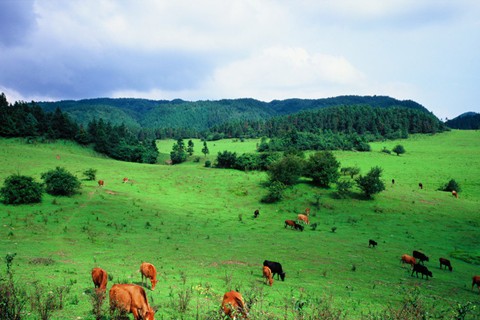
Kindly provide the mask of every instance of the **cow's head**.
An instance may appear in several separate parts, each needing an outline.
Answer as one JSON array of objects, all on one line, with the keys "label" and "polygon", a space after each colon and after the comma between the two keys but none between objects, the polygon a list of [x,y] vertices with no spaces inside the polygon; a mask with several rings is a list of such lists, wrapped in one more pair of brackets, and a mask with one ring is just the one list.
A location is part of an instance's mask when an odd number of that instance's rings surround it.
[{"label": "cow's head", "polygon": [[433,277],[432,272],[431,271],[427,271],[428,276]]},{"label": "cow's head", "polygon": [[155,287],[158,281],[158,280],[155,279],[157,278],[151,280],[152,288],[150,289],[154,290]]},{"label": "cow's head", "polygon": [[280,277],[282,281],[284,281],[286,273],[284,272],[282,273],[280,273]]}]

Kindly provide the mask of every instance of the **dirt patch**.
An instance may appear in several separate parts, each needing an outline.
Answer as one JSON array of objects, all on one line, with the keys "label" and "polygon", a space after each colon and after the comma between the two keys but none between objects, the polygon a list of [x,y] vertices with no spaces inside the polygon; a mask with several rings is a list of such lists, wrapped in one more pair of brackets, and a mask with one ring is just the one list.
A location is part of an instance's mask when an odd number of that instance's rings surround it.
[{"label": "dirt patch", "polygon": [[105,193],[112,195],[117,195],[118,193],[111,190],[105,190]]}]

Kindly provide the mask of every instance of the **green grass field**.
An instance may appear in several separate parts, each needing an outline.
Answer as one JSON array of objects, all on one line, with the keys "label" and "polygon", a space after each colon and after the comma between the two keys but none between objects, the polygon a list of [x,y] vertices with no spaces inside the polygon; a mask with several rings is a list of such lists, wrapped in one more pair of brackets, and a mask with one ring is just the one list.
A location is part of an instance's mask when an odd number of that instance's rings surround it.
[{"label": "green grass field", "polygon": [[[31,289],[36,281],[45,287],[66,286],[70,288],[64,299],[64,309],[53,312],[52,319],[94,319],[90,297],[93,285],[89,271],[96,266],[104,268],[112,278],[107,288],[114,283],[141,283],[139,268],[142,261],[152,262],[157,268],[159,281],[155,291],[146,290],[150,303],[158,308],[155,319],[206,319],[218,311],[223,293],[234,288],[248,296],[256,295],[258,301],[251,308],[251,319],[301,319],[294,303],[306,300],[305,314],[319,301],[345,311],[347,319],[365,318],[390,306],[397,308],[414,287],[424,303],[439,312],[444,311],[445,318],[453,317],[456,306],[470,301],[478,305],[480,296],[477,290],[471,292],[471,277],[480,273],[480,239],[477,234],[480,220],[480,131],[453,131],[431,136],[418,134],[406,140],[371,143],[372,152],[334,152],[342,167],[358,166],[364,175],[373,165],[382,167],[386,190],[369,202],[357,196],[340,200],[335,197],[335,189],[318,189],[305,181],[287,191],[285,199],[275,204],[264,204],[259,201],[266,192],[262,184],[267,178],[266,173],[204,168],[205,159],[214,161],[218,151],[255,152],[257,140],[237,141],[227,140],[208,142],[210,153],[206,158],[201,154],[202,142],[195,140],[195,155],[187,162],[177,166],[140,164],[115,161],[68,142],[28,145],[19,140],[0,139],[0,182],[13,173],[32,176],[39,182],[41,173],[61,166],[83,179],[82,172],[92,167],[97,170],[97,178],[106,181],[102,189],[94,181],[82,181],[82,193],[70,198],[44,196],[42,204],[17,206],[0,205],[0,256],[16,253],[12,269],[18,282]],[[427,280],[410,276],[409,269],[400,263],[400,256],[415,249],[424,251],[431,259],[426,263],[434,278]],[[281,262],[287,275],[285,282],[275,280],[272,287],[265,285],[261,276],[262,261],[266,259]],[[311,208],[311,222],[319,224],[315,231],[306,226],[304,233],[284,228],[284,219],[293,219],[307,207]],[[463,187],[458,199],[436,189],[453,177]],[[158,141],[161,160],[166,160],[174,142]],[[380,152],[385,147],[390,150],[397,144],[402,144],[407,152],[400,156]],[[450,258],[454,272],[439,269],[438,257]],[[190,298],[185,314],[179,312],[182,298],[187,294]],[[376,248],[368,248],[369,238],[379,242]],[[480,318],[479,308],[466,319]],[[254,209],[260,209],[259,219],[253,219]],[[26,319],[38,319],[38,315],[30,314]],[[122,177],[129,177],[130,183],[122,183]],[[5,266],[2,262],[0,276],[4,274]],[[200,162],[192,161],[195,156],[200,156]],[[417,188],[420,181],[425,189]]]}]

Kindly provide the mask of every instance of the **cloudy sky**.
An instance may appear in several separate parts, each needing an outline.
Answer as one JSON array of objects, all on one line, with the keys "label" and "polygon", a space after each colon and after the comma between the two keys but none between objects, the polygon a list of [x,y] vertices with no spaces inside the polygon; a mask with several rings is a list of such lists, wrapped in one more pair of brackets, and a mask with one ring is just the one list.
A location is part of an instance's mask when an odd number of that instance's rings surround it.
[{"label": "cloudy sky", "polygon": [[452,118],[466,111],[480,112],[480,1],[472,0],[171,0],[0,0],[0,91],[5,93],[9,101],[36,101],[112,97],[138,97],[154,99],[172,99],[197,100],[250,97],[265,101],[290,98],[321,98],[342,95],[386,95],[399,99],[416,100],[441,119]]}]

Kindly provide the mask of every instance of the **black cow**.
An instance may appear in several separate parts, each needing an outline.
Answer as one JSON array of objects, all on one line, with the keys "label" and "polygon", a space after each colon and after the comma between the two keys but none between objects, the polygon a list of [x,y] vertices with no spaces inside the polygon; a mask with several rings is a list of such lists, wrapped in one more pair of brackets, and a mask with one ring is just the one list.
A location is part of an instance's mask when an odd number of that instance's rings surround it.
[{"label": "black cow", "polygon": [[415,272],[418,279],[418,273],[421,273],[422,275],[422,280],[425,274],[427,281],[429,276],[432,277],[433,277],[432,272],[428,270],[428,268],[423,265],[417,264],[416,263],[413,267],[412,273],[411,275],[412,277],[414,272]]},{"label": "black cow", "polygon": [[419,188],[422,189],[423,189],[423,184],[421,183],[419,183]]},{"label": "black cow", "polygon": [[373,247],[377,246],[377,242],[374,240],[370,239],[369,242],[369,247]]},{"label": "black cow", "polygon": [[297,230],[303,231],[304,230],[304,226],[301,225],[295,222],[294,221],[295,225],[294,223],[294,228]]},{"label": "black cow", "polygon": [[257,218],[259,215],[259,211],[257,208],[254,212],[254,218]]},{"label": "black cow", "polygon": [[427,261],[428,263],[429,259],[428,256],[427,256],[423,253],[419,251],[415,250],[413,252],[413,257],[419,260],[420,262],[420,263],[424,264],[424,261]]},{"label": "black cow", "polygon": [[444,258],[439,258],[440,265],[440,269],[442,269],[442,265],[444,265],[446,270],[447,266],[451,272],[453,269],[451,265],[451,263],[448,259]]},{"label": "black cow", "polygon": [[263,263],[264,266],[268,266],[271,269],[272,273],[272,277],[274,277],[276,273],[277,275],[277,280],[279,279],[279,275],[282,281],[284,281],[285,277],[285,271],[284,273],[280,263],[266,260]]}]

